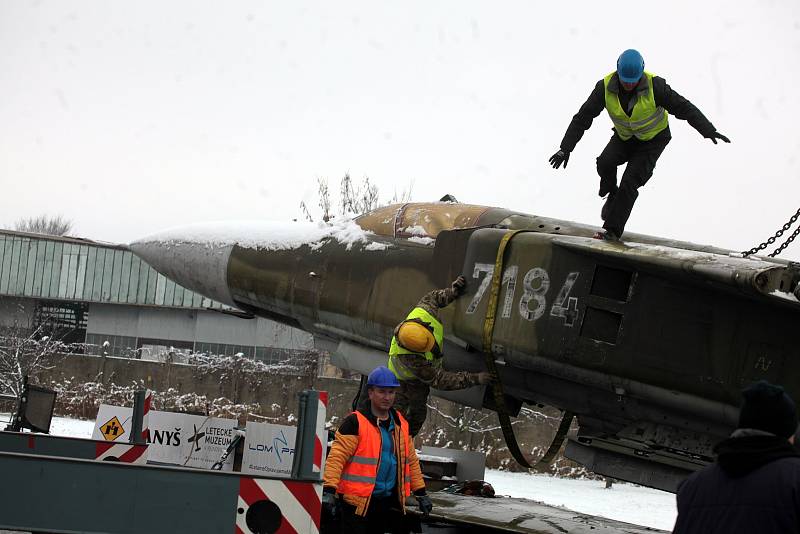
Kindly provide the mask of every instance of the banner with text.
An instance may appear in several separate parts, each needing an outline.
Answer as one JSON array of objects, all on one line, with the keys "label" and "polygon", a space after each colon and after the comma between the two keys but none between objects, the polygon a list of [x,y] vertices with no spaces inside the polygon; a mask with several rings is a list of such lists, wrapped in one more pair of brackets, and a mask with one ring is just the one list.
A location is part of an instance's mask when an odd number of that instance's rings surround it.
[{"label": "banner with text", "polygon": [[[147,460],[152,462],[209,469],[219,459],[235,435],[236,420],[170,412],[151,411],[149,417],[150,436]],[[128,442],[131,425],[132,408],[121,407],[102,404],[99,409],[92,439],[120,442]],[[232,454],[221,468],[226,471],[232,471],[233,462]]]},{"label": "banner with text", "polygon": [[280,477],[290,477],[293,460],[296,435],[296,427],[283,425],[252,422],[248,421],[246,427],[246,434],[242,464],[242,472],[250,474]]}]

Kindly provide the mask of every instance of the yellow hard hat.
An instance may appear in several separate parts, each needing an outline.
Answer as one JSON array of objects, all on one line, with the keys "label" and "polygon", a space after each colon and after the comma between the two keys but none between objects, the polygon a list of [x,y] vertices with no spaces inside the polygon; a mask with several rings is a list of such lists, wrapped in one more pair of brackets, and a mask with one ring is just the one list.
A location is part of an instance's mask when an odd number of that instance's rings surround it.
[{"label": "yellow hard hat", "polygon": [[399,344],[408,350],[423,353],[428,352],[433,348],[435,341],[433,334],[430,330],[423,325],[415,321],[407,321],[401,324],[398,333],[398,340]]}]

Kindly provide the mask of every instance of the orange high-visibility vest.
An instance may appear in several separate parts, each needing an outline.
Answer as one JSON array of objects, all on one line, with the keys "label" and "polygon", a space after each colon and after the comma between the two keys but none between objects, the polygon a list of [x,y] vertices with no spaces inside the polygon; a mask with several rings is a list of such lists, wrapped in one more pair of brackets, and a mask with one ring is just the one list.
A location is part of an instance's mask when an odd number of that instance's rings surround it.
[{"label": "orange high-visibility vest", "polygon": [[[380,429],[369,421],[362,413],[355,411],[359,424],[357,448],[350,460],[344,466],[337,489],[338,493],[363,497],[371,497],[375,484],[380,462],[382,438]],[[397,456],[397,462],[402,474],[403,496],[408,497],[411,493],[411,481],[410,466],[408,462],[410,438],[408,432],[408,424],[404,417],[398,412],[393,412],[396,419],[395,427],[399,426],[401,443],[394,443],[394,451]],[[396,431],[393,437],[397,437]]]}]

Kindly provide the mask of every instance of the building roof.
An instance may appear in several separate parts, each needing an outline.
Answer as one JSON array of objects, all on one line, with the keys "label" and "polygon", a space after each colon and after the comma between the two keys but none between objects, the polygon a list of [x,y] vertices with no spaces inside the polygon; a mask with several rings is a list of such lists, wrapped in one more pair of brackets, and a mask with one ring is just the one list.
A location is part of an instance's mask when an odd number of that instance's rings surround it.
[{"label": "building roof", "polygon": [[5,230],[0,230],[0,296],[11,296],[45,299],[202,309],[208,308],[225,309],[229,307],[200,295],[181,286],[161,275],[122,245],[97,242],[81,238],[52,236]]}]

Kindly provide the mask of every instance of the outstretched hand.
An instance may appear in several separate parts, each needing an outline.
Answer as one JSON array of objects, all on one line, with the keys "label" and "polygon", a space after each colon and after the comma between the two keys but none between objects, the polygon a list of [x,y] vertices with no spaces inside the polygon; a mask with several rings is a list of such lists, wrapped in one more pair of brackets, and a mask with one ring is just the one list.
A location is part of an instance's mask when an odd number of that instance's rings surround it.
[{"label": "outstretched hand", "polygon": [[716,131],[711,133],[708,137],[715,144],[717,144],[717,139],[719,139],[725,142],[726,143],[730,143],[730,142],[729,138],[728,138],[722,134]]},{"label": "outstretched hand", "polygon": [[463,276],[459,276],[457,279],[452,282],[451,286],[454,296],[457,297],[461,296],[464,292],[467,284],[466,280]]},{"label": "outstretched hand", "polygon": [[571,153],[560,150],[550,157],[549,161],[554,169],[558,169],[561,165],[563,163],[565,169],[566,169],[570,154]]}]

